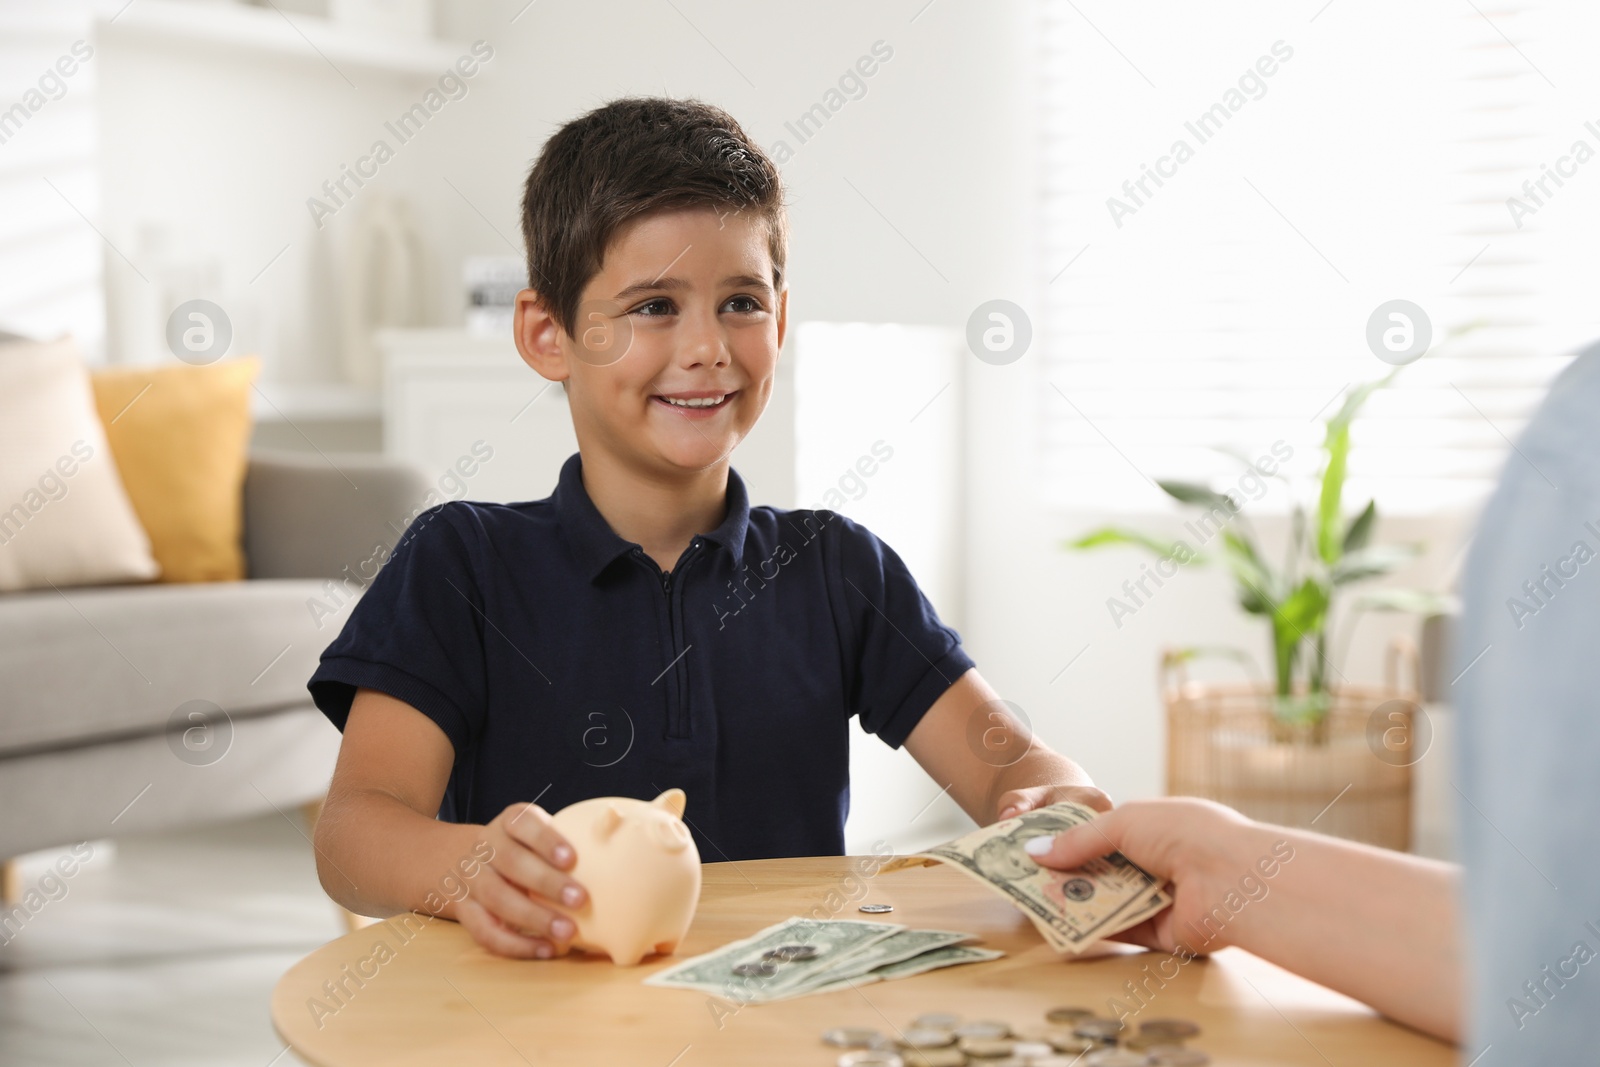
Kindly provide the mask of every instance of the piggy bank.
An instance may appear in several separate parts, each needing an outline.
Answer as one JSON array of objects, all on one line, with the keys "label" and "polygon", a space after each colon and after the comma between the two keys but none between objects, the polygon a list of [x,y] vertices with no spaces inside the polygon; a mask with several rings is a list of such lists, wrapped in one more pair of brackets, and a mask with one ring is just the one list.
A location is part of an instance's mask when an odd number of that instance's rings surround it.
[{"label": "piggy bank", "polygon": [[587,890],[588,900],[576,910],[552,901],[553,907],[570,917],[578,928],[571,945],[586,952],[605,953],[616,965],[633,966],[650,953],[672,954],[688,929],[696,910],[701,886],[701,869],[698,851],[682,818],[687,796],[681,789],[671,788],[649,802],[629,798],[601,797],[575,803],[552,815],[553,823],[575,850],[577,859],[569,874]]}]

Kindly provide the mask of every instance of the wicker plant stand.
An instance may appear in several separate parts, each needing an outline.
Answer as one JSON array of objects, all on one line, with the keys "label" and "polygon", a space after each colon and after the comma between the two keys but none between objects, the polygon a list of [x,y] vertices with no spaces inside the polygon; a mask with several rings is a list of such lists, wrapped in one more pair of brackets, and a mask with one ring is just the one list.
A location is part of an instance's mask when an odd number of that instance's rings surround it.
[{"label": "wicker plant stand", "polygon": [[[1177,653],[1164,654],[1160,675],[1168,719],[1167,793],[1215,799],[1255,819],[1306,829],[1402,851],[1410,848],[1412,820],[1412,765],[1426,750],[1415,751],[1414,725],[1419,708],[1417,651],[1413,643],[1398,639],[1389,646],[1383,687],[1341,686],[1330,691],[1331,706],[1325,718],[1314,724],[1288,724],[1274,715],[1273,688],[1264,684],[1217,684],[1189,681]],[[1403,689],[1398,677],[1402,659],[1411,667],[1412,686]]]}]

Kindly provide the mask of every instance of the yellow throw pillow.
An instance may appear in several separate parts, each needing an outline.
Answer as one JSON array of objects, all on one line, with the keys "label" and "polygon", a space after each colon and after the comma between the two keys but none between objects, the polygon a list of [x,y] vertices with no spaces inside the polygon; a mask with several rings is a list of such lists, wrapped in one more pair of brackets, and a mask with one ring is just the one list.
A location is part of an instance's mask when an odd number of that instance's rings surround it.
[{"label": "yellow throw pillow", "polygon": [[251,433],[250,394],[260,363],[254,356],[206,365],[145,365],[96,370],[92,375],[96,405],[112,452],[131,503],[148,536],[164,582],[230,581],[246,577],[242,544],[242,492]]}]

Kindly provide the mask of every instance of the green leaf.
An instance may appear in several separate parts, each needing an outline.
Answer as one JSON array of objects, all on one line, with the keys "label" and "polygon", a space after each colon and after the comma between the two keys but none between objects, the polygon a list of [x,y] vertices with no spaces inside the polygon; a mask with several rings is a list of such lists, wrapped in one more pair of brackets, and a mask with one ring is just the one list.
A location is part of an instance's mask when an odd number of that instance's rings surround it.
[{"label": "green leaf", "polygon": [[1180,502],[1199,506],[1209,510],[1221,507],[1230,517],[1238,510],[1227,496],[1200,484],[1170,480],[1158,480],[1157,484],[1172,497]]},{"label": "green leaf", "polygon": [[1350,432],[1348,422],[1337,427],[1330,421],[1325,445],[1328,455],[1323,476],[1317,514],[1317,547],[1319,559],[1331,565],[1338,560],[1341,549],[1342,494],[1350,441]]},{"label": "green leaf", "polygon": [[1349,554],[1338,561],[1330,570],[1330,580],[1336,586],[1389,573],[1418,556],[1421,551],[1421,545],[1404,544],[1374,546]]},{"label": "green leaf", "polygon": [[1228,529],[1222,533],[1225,551],[1224,559],[1238,584],[1238,595],[1241,609],[1253,614],[1270,614],[1277,591],[1278,582],[1254,545],[1247,537]]},{"label": "green leaf", "polygon": [[1312,578],[1308,578],[1278,605],[1273,618],[1292,633],[1301,637],[1310,637],[1319,632],[1325,619],[1330,597],[1330,589],[1325,585]]},{"label": "green leaf", "polygon": [[[1178,557],[1181,542],[1168,542],[1142,532],[1119,527],[1102,527],[1075,540],[1066,542],[1064,546],[1072,549],[1083,550],[1113,545],[1130,545],[1144,548],[1161,557]],[[1206,562],[1197,554],[1190,552],[1188,562]]]},{"label": "green leaf", "polygon": [[1344,555],[1363,549],[1370,540],[1375,524],[1376,516],[1375,501],[1370,500],[1366,507],[1347,527],[1344,535],[1342,547]]},{"label": "green leaf", "polygon": [[1456,596],[1409,588],[1389,588],[1366,593],[1356,599],[1354,605],[1357,609],[1400,612],[1420,615],[1453,614],[1460,611],[1460,601]]}]

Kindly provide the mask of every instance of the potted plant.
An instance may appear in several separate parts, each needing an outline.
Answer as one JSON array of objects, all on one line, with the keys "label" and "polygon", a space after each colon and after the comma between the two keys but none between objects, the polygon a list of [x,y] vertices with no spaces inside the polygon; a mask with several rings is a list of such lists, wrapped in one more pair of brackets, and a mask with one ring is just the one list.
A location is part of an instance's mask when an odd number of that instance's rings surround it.
[{"label": "potted plant", "polygon": [[[1401,646],[1391,647],[1388,682],[1383,688],[1350,686],[1330,660],[1329,625],[1335,606],[1350,586],[1390,573],[1419,554],[1420,544],[1373,544],[1378,509],[1372,500],[1352,516],[1345,515],[1344,494],[1352,422],[1372,393],[1392,380],[1392,374],[1354,387],[1325,425],[1322,465],[1312,505],[1297,499],[1290,510],[1288,547],[1281,565],[1269,560],[1247,518],[1230,497],[1203,485],[1178,481],[1157,482],[1171,498],[1222,518],[1221,549],[1215,556],[1141,532],[1114,526],[1097,529],[1068,543],[1074,550],[1133,544],[1181,564],[1223,564],[1233,576],[1239,607],[1269,624],[1272,684],[1206,685],[1186,680],[1185,663],[1219,649],[1193,648],[1166,652],[1160,667],[1168,713],[1168,792],[1213,797],[1259,817],[1305,825],[1333,800],[1332,790],[1358,794],[1345,815],[1320,828],[1403,849],[1409,841],[1411,714],[1416,706],[1415,688],[1401,689],[1397,661]],[[1422,590],[1390,588],[1356,598],[1350,621],[1365,610],[1441,611],[1447,599]],[[1373,743],[1373,725],[1381,726],[1382,750]],[[1220,650],[1249,663],[1239,652]]]}]

